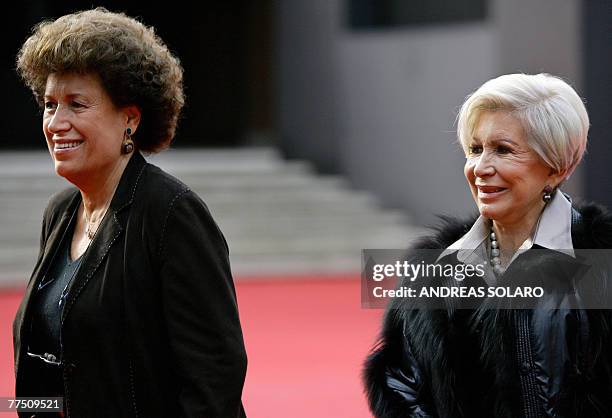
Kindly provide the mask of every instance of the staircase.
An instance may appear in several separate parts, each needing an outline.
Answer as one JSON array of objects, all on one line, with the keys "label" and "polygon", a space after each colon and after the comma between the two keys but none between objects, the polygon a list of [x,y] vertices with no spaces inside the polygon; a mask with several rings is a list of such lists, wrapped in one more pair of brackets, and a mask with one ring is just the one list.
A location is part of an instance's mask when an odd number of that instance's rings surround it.
[{"label": "staircase", "polygon": [[[342,177],[317,175],[308,163],[301,161],[285,161],[270,147],[225,150],[169,150],[146,159],[182,180],[201,196],[207,204],[229,243],[233,274],[239,279],[307,274],[320,275],[360,272],[360,250],[364,248],[405,248],[411,239],[422,233],[422,229],[411,226],[403,212],[383,209],[371,194],[351,189]],[[29,276],[36,259],[43,210],[50,196],[69,184],[55,175],[49,155],[45,152],[2,152],[0,156],[0,174],[3,180],[0,187],[0,286],[21,286]]]}]

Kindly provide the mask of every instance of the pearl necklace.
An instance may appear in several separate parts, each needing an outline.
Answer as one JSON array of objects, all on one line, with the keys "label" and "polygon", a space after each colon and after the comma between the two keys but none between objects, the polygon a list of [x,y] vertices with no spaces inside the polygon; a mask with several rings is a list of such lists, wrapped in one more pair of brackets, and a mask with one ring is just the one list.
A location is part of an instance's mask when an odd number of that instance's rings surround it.
[{"label": "pearl necklace", "polygon": [[490,261],[494,271],[498,275],[503,273],[503,267],[501,266],[501,262],[500,255],[501,255],[499,246],[496,235],[491,227],[490,239],[491,243],[491,257]]}]

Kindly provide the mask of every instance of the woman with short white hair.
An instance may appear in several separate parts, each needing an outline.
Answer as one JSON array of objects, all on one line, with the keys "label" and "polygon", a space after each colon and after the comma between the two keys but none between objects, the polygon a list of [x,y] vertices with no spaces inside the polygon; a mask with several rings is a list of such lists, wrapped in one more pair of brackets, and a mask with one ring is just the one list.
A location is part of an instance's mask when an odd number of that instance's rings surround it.
[{"label": "woman with short white hair", "polygon": [[[376,417],[612,417],[612,317],[609,310],[563,309],[527,309],[504,310],[485,309],[486,299],[467,309],[450,308],[431,310],[408,309],[407,300],[394,300],[388,305],[379,342],[367,360],[364,376],[371,409]],[[482,261],[487,270],[482,282],[490,288],[518,276],[526,280],[549,266],[569,272],[576,264],[574,250],[612,248],[612,215],[603,207],[593,204],[577,205],[559,188],[582,160],[586,147],[589,119],[583,102],[573,88],[560,78],[547,74],[508,74],[488,81],[467,98],[458,115],[458,138],[466,157],[464,174],[480,215],[470,220],[447,219],[434,235],[420,240],[413,248],[438,250],[437,262],[469,264]],[[550,265],[533,262],[535,249],[553,254]],[[539,304],[551,303],[546,295]]]}]

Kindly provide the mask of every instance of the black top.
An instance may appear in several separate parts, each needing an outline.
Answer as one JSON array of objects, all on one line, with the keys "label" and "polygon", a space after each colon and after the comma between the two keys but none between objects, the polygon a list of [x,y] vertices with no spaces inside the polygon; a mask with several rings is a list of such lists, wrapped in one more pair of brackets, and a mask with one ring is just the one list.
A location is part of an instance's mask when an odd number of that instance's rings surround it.
[{"label": "black top", "polygon": [[[82,256],[72,261],[70,255],[71,239],[74,229],[74,217],[70,224],[59,249],[55,256],[46,276],[37,286],[32,306],[31,327],[31,334],[32,338],[28,349],[31,365],[36,371],[45,377],[46,383],[44,390],[39,396],[63,393],[62,370],[60,366],[61,356],[61,319],[68,287],[81,264]],[[41,357],[51,360],[55,365],[44,361]],[[34,378],[40,379],[40,375]]]}]

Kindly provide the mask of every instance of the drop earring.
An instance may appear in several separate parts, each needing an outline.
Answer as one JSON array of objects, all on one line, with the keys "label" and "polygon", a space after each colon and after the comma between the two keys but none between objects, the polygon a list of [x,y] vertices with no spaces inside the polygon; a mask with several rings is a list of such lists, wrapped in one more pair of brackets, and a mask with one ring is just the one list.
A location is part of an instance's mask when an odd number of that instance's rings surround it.
[{"label": "drop earring", "polygon": [[549,185],[546,185],[543,191],[543,195],[542,198],[545,203],[548,204],[552,199],[553,188]]},{"label": "drop earring", "polygon": [[131,128],[127,127],[125,131],[124,136],[124,140],[122,144],[121,150],[122,154],[130,154],[134,149],[134,143],[131,137],[132,132]]}]

